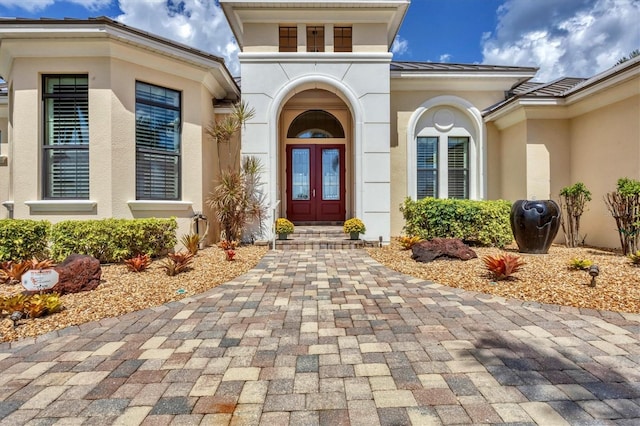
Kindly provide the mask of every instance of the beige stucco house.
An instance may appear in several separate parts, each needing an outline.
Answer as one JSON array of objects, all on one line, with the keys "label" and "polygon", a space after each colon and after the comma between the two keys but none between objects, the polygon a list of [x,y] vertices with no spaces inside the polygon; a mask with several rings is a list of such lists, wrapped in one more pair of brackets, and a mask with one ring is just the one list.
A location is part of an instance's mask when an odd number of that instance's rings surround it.
[{"label": "beige stucco house", "polygon": [[48,219],[53,222],[66,219],[177,217],[181,233],[189,233],[194,213],[208,213],[205,199],[212,190],[218,162],[216,146],[208,140],[205,129],[215,118],[216,114],[228,112],[228,101],[239,99],[239,89],[220,58],[123,25],[106,18],[85,20],[0,20],[0,74],[8,86],[0,108],[3,165],[0,169],[0,201],[5,206],[3,217]]},{"label": "beige stucco house", "polygon": [[387,241],[402,232],[403,220],[398,207],[406,197],[490,199],[557,198],[560,188],[582,180],[594,195],[582,222],[588,244],[615,247],[618,242],[613,220],[608,215],[601,198],[624,176],[640,180],[640,57],[590,78],[564,78],[547,84],[532,82],[537,70],[531,67],[394,62],[389,50],[407,11],[409,0],[335,0],[294,2],[221,0],[221,4],[242,51],[240,55],[242,92],[219,58],[103,18],[88,20],[0,20],[0,75],[7,83],[5,97],[0,92],[0,195],[5,217],[72,218],[178,216],[182,232],[187,232],[195,212],[209,213],[204,202],[217,174],[217,151],[203,130],[215,117],[228,112],[228,103],[242,97],[257,113],[242,129],[242,154],[257,156],[263,163],[264,192],[274,214],[301,223],[335,223],[357,215],[367,224],[366,239]]}]

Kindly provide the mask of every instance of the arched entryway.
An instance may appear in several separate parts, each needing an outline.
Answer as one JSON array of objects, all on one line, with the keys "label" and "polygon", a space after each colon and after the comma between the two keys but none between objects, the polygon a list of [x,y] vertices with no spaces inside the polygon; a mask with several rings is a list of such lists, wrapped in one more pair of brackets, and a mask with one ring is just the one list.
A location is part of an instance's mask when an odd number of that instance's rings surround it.
[{"label": "arched entryway", "polygon": [[352,125],[351,114],[345,103],[333,93],[318,89],[311,89],[299,93],[290,98],[283,107],[280,116],[280,166],[281,198],[283,202],[282,211],[293,223],[317,223],[340,222],[345,220],[347,212],[351,210],[351,190],[352,180],[350,162],[352,156],[351,141]]}]

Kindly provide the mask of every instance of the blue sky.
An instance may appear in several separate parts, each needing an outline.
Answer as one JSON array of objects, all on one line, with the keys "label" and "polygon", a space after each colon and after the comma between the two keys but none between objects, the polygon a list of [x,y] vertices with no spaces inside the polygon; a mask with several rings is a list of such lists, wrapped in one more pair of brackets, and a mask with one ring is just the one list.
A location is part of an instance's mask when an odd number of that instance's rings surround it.
[{"label": "blue sky", "polygon": [[[534,66],[540,67],[536,80],[549,81],[562,76],[586,77],[607,69],[621,57],[640,47],[640,0],[413,0],[392,50],[396,60]],[[224,16],[214,0],[0,0],[0,17],[49,18],[71,17],[80,18],[105,15],[124,23],[224,57],[232,73],[238,74],[237,54],[238,50]]]}]

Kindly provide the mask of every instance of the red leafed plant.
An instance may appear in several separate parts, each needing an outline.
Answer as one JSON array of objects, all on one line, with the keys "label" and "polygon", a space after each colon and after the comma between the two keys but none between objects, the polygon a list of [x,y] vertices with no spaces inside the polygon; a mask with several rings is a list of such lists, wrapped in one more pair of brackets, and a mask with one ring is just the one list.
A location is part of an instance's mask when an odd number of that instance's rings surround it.
[{"label": "red leafed plant", "polygon": [[39,260],[39,259],[35,257],[30,260],[26,260],[18,262],[9,261],[1,262],[0,265],[0,283],[19,283],[23,274],[29,270],[36,270],[49,269],[54,267],[55,263],[50,259]]},{"label": "red leafed plant", "polygon": [[233,261],[236,254],[235,250],[231,249],[227,249],[229,250],[225,250],[226,254],[226,260],[229,261]]},{"label": "red leafed plant", "polygon": [[19,262],[8,261],[0,263],[0,282],[3,282],[11,284],[20,282],[22,275],[30,269],[32,265],[31,261],[27,260]]},{"label": "red leafed plant", "polygon": [[125,260],[124,262],[129,270],[133,272],[141,272],[145,270],[149,267],[151,263],[151,257],[147,254],[139,254],[136,256]]},{"label": "red leafed plant", "polygon": [[192,262],[194,257],[194,255],[188,252],[179,251],[175,253],[168,253],[166,259],[160,265],[165,271],[169,276],[174,276],[178,274],[187,270]]},{"label": "red leafed plant", "polygon": [[513,274],[519,271],[521,267],[525,265],[525,262],[520,258],[522,257],[508,253],[494,256],[486,256],[481,259],[494,280],[504,280],[509,278]]},{"label": "red leafed plant", "polygon": [[218,244],[219,247],[226,251],[230,250],[234,250],[237,246],[238,245],[237,241],[221,240]]},{"label": "red leafed plant", "polygon": [[49,259],[45,259],[41,260],[35,257],[34,257],[29,261],[29,268],[35,270],[51,269],[51,268],[55,267],[55,263],[53,260]]}]

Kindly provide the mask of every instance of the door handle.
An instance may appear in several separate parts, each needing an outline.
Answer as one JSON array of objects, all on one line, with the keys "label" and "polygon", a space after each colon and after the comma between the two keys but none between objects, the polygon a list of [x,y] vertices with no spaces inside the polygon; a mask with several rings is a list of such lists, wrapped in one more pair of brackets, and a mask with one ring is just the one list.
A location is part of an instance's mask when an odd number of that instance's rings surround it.
[{"label": "door handle", "polygon": [[315,187],[312,191],[312,195],[314,199],[316,196],[316,192]]}]

